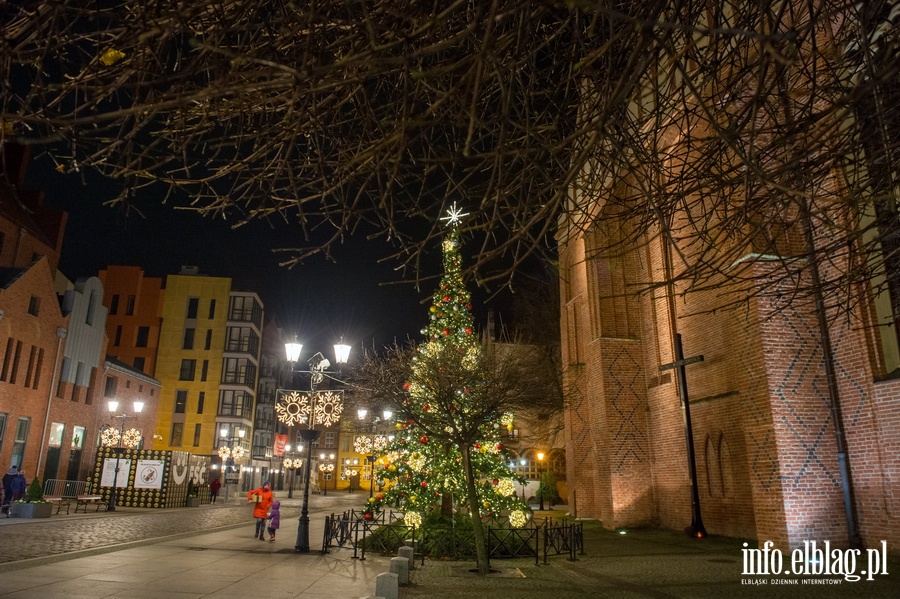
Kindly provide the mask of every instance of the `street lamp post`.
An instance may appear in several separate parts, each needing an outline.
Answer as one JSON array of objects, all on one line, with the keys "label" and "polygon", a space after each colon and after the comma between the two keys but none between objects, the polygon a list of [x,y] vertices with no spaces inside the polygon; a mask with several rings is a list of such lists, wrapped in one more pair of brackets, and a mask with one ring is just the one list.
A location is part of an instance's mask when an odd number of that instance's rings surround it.
[{"label": "street lamp post", "polygon": [[[523,504],[526,500],[526,490],[527,482],[523,476],[522,491],[522,496]],[[520,464],[524,469],[527,463],[525,458],[520,459]]]},{"label": "street lamp post", "polygon": [[542,475],[543,469],[542,464],[544,457],[544,453],[540,452],[537,453],[538,463],[538,478],[539,484],[538,488],[539,500],[539,510],[544,511],[544,491]]},{"label": "street lamp post", "polygon": [[[285,446],[285,451],[291,456],[284,459],[283,466],[288,472],[288,498],[293,498],[293,489],[296,476],[296,470],[302,468],[303,465],[302,458],[293,458],[295,452],[290,444]],[[303,447],[301,445],[299,450],[302,454]]]},{"label": "street lamp post", "polygon": [[108,403],[108,407],[111,418],[120,420],[119,434],[117,444],[116,458],[114,472],[114,478],[107,511],[116,511],[117,501],[117,489],[120,467],[120,457],[122,445],[122,441],[125,434],[125,424],[128,419],[138,418],[143,408],[143,402],[137,401],[133,402],[134,415],[129,415],[125,413],[119,414],[115,414],[118,408],[119,401],[111,400]]},{"label": "street lamp post", "polygon": [[358,434],[354,440],[354,450],[364,456],[365,463],[369,464],[370,490],[370,498],[373,497],[373,488],[375,477],[375,453],[384,449],[393,438],[383,434],[378,434],[379,423],[389,423],[394,413],[389,409],[384,409],[380,417],[376,415],[372,423],[365,423],[369,410],[365,407],[360,407],[357,411],[358,419],[357,432],[368,429],[367,434]]},{"label": "street lamp post", "polygon": [[[300,437],[307,444],[306,465],[303,473],[304,479],[304,489],[295,550],[299,553],[308,553],[310,549],[309,542],[309,491],[311,472],[312,445],[320,435],[320,431],[313,428],[317,424],[330,426],[338,421],[343,407],[342,397],[339,393],[327,392],[325,398],[317,390],[317,385],[322,382],[331,363],[319,352],[307,361],[309,371],[294,371],[293,366],[299,360],[302,344],[295,341],[285,344],[287,361],[292,365],[292,373],[303,372],[310,374],[310,391],[307,395],[297,391],[288,392],[283,403],[276,403],[276,413],[280,421],[290,426],[305,421],[309,427],[300,431]],[[345,364],[349,357],[350,347],[342,342],[334,345],[336,364]]]},{"label": "street lamp post", "polygon": [[[335,457],[333,453],[327,455],[321,452],[320,457],[323,463],[319,465],[319,469],[323,474],[323,496],[327,496],[327,480],[326,475],[335,472],[335,467],[333,461]],[[331,462],[325,462],[326,458]],[[336,489],[336,481],[335,483],[335,491]]]}]

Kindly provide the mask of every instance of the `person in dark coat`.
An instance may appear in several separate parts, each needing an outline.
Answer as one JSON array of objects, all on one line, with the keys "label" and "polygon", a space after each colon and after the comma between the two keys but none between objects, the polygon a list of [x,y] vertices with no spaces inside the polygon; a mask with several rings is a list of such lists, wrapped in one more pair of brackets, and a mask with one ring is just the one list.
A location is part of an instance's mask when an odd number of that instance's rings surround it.
[{"label": "person in dark coat", "polygon": [[221,485],[218,478],[214,478],[211,482],[209,486],[210,490],[211,502],[215,504]]},{"label": "person in dark coat", "polygon": [[17,476],[12,480],[12,501],[20,500],[24,498],[27,485],[27,482],[24,473],[20,470]]},{"label": "person in dark coat", "polygon": [[12,484],[15,477],[19,475],[17,466],[13,465],[2,478],[3,493],[2,508],[2,514],[8,514],[9,508],[12,501]]}]

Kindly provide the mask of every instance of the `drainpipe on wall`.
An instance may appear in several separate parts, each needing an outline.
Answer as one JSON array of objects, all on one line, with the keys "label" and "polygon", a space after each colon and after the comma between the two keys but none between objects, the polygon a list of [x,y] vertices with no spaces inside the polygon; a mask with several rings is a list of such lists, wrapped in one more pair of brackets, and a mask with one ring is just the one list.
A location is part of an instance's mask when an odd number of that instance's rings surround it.
[{"label": "drainpipe on wall", "polygon": [[811,217],[807,203],[802,201],[801,206],[807,257],[811,275],[816,312],[823,354],[828,390],[829,407],[834,424],[837,454],[849,544],[851,548],[861,548],[862,544],[855,519],[852,493],[852,480],[849,474],[849,465],[845,442],[845,435],[840,403],[837,379],[834,364],[834,357],[828,324],[825,302],[822,291],[817,257],[811,223]]},{"label": "drainpipe on wall", "polygon": [[47,404],[42,432],[41,444],[35,474],[36,477],[40,477],[40,471],[45,449],[47,434],[47,429],[49,422],[53,396],[54,384],[58,385],[57,376],[60,358],[62,342],[67,336],[67,329],[60,327],[57,330],[58,339],[55,362],[49,387]]}]

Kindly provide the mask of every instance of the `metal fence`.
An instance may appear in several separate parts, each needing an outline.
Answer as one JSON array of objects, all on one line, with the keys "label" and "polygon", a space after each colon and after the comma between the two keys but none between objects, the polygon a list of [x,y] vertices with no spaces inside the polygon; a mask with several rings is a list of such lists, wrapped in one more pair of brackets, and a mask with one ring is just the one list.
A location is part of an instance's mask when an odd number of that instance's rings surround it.
[{"label": "metal fence", "polygon": [[44,482],[43,495],[53,497],[75,497],[86,494],[87,481],[77,481],[54,479],[49,479]]},{"label": "metal fence", "polygon": [[[353,549],[353,558],[364,560],[367,552],[395,555],[398,548],[411,543],[417,556],[424,562],[425,557],[442,558],[456,560],[474,559],[476,553],[474,531],[465,527],[437,527],[413,528],[406,525],[392,511],[366,517],[365,513],[353,510],[326,517],[322,549],[324,554],[335,547]],[[583,528],[582,523],[548,519],[538,522],[532,519],[522,528],[511,528],[498,520],[489,517],[485,522],[485,540],[489,559],[533,557],[537,566],[542,558],[546,565],[550,556],[567,554],[570,561],[577,561],[577,554],[584,555]]]}]

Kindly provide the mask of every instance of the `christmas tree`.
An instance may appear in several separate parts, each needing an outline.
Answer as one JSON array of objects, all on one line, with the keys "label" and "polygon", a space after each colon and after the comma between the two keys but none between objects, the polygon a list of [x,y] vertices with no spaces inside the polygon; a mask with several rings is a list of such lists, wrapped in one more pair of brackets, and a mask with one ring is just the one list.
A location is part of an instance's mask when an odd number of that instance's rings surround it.
[{"label": "christmas tree", "polygon": [[528,519],[528,510],[515,493],[516,479],[507,465],[508,461],[500,436],[502,427],[512,427],[512,414],[503,410],[506,395],[496,384],[475,333],[469,293],[464,284],[461,268],[460,244],[457,225],[460,214],[454,208],[449,215],[450,229],[443,242],[444,274],[432,302],[428,327],[423,331],[427,340],[419,346],[408,367],[408,380],[401,395],[395,438],[380,454],[388,489],[370,500],[369,512],[378,511],[385,505],[400,505],[407,525],[418,526],[429,514],[440,510],[446,496],[464,500],[476,530],[476,549],[483,550],[483,533],[480,518],[488,515],[507,516],[513,526],[522,526]]}]

